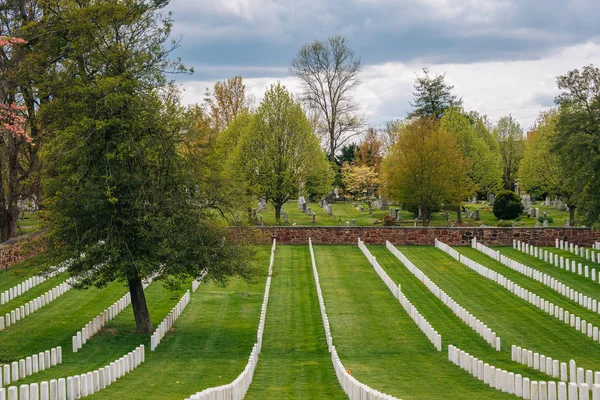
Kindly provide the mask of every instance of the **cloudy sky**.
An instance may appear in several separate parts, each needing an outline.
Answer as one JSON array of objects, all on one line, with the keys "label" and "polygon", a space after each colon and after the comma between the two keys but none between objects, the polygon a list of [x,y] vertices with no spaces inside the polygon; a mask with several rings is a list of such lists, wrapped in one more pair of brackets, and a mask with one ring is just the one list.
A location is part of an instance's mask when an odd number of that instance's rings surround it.
[{"label": "cloudy sky", "polygon": [[405,117],[409,110],[415,76],[425,66],[435,73],[445,73],[447,82],[455,86],[455,93],[463,99],[465,108],[487,114],[494,122],[503,115],[512,114],[526,130],[532,124],[540,111],[551,107],[557,93],[556,76],[591,63],[600,66],[600,1],[596,0],[172,0],[168,10],[173,12],[175,38],[182,38],[176,55],[196,70],[192,76],[176,77],[185,89],[184,100],[189,103],[201,101],[206,88],[221,80],[237,75],[243,76],[248,92],[260,99],[267,86],[279,80],[295,93],[299,90],[299,83],[288,75],[287,66],[302,44],[340,34],[346,36],[350,46],[363,61],[362,85],[356,92],[356,97],[371,125],[382,126],[386,121]]}]

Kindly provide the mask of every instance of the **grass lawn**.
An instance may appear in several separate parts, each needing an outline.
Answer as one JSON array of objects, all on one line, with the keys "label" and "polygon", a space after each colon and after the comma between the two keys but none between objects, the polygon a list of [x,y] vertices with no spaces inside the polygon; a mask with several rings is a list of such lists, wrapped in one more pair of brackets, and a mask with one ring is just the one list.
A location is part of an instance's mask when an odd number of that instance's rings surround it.
[{"label": "grass lawn", "polygon": [[341,359],[347,369],[360,381],[376,389],[403,399],[465,399],[470,398],[507,399],[515,397],[490,388],[450,363],[447,359],[447,351],[437,352],[379,278],[357,246],[328,246],[320,245],[314,247],[324,298],[331,324],[333,339]]},{"label": "grass lawn", "polygon": [[[383,246],[369,246],[369,250],[375,256],[382,267],[395,282],[400,283],[404,294],[419,311],[433,326],[442,336],[444,350],[450,344],[454,345],[489,364],[528,377],[532,380],[548,380],[545,376],[537,371],[526,367],[510,360],[510,345],[504,344],[503,351],[498,352],[487,344],[480,336],[464,323],[447,307],[429,291],[425,285],[420,281],[390,252]],[[482,315],[475,314],[480,320],[489,325],[489,321]]]},{"label": "grass lawn", "polygon": [[[457,247],[456,250],[473,260],[494,270],[495,270],[514,282],[560,307],[562,307],[566,310],[574,313],[587,321],[592,323],[596,326],[600,326],[600,315],[581,306],[576,302],[570,300],[542,283],[510,269],[482,253],[472,248]],[[600,299],[600,297],[592,291],[587,291],[587,293]],[[571,280],[567,281],[562,281],[570,285]],[[584,334],[578,333],[584,340]],[[578,334],[573,328],[573,334]],[[592,339],[585,339],[591,341]]]},{"label": "grass lawn", "polygon": [[46,255],[38,255],[4,270],[0,270],[0,291],[4,291],[24,281],[29,278],[38,274],[42,268],[51,265],[55,265]]},{"label": "grass lawn", "polygon": [[[71,336],[92,318],[125,293],[127,289],[121,284],[115,283],[102,290],[92,289],[85,291],[72,290],[43,309],[0,334],[0,362],[12,361],[59,345],[63,346],[63,364],[16,382],[16,384],[38,382],[91,371],[119,358],[140,344],[146,344],[146,363],[102,392],[93,396],[97,398],[150,399],[181,399],[203,389],[232,381],[244,369],[255,339],[264,290],[265,279],[262,275],[254,285],[233,278],[226,288],[204,283],[193,295],[190,303],[171,331],[162,341],[156,352],[150,353],[148,336],[135,334],[135,323],[129,307],[106,326],[76,353],[71,352]],[[185,290],[169,291],[158,281],[147,287],[146,296],[153,324],[157,325],[180,299]],[[268,266],[268,248],[259,250],[265,273]]]},{"label": "grass lawn", "polygon": [[[66,280],[68,278],[68,274],[62,273],[30,289],[24,293],[10,301],[0,306],[0,315],[3,316],[18,307],[25,304],[50,290]],[[17,280],[17,284],[25,280],[26,279]]]},{"label": "grass lawn", "polygon": [[347,398],[337,380],[327,347],[313,275],[308,246],[277,246],[274,270],[267,313],[262,352],[251,386],[246,399],[340,399]]},{"label": "grass lawn", "polygon": [[[390,212],[386,210],[379,210],[373,207],[373,214],[369,216],[368,209],[362,202],[357,205],[362,205],[365,211],[361,212],[348,203],[332,203],[333,216],[329,216],[317,203],[310,203],[306,206],[316,214],[316,224],[311,223],[311,217],[299,210],[296,201],[290,201],[282,207],[288,213],[289,225],[294,223],[298,226],[344,226],[354,218],[358,226],[373,226],[375,221],[380,221]],[[464,224],[472,226],[497,226],[499,221],[493,214],[493,207],[487,205],[463,203],[466,208],[472,211],[480,209],[480,222],[462,215]],[[548,226],[560,227],[564,225],[564,218],[569,219],[569,213],[538,204],[533,206],[540,208],[540,216],[544,211],[555,221]],[[262,216],[265,225],[275,225],[275,211],[270,205],[257,215]],[[433,213],[429,226],[445,226],[449,224],[442,211]],[[532,227],[536,225],[537,219],[523,216],[520,222],[515,221],[515,226]],[[404,222],[398,226],[411,227],[414,216],[406,210],[401,210]],[[456,211],[451,209],[450,214],[452,221],[456,220]]]},{"label": "grass lawn", "polygon": [[[566,250],[559,249],[554,247],[543,247],[543,249],[558,255],[560,259],[561,255],[565,260],[568,258],[570,264],[572,261],[576,261],[576,264],[580,263],[584,266],[587,265],[596,269],[597,271],[600,270],[600,263],[596,262],[592,262],[591,260],[587,260],[583,257],[574,254]],[[596,256],[600,256],[600,252],[597,250],[593,250],[596,252]],[[592,250],[590,246],[590,252]],[[515,252],[519,252],[516,249]],[[595,261],[598,261],[597,257]]]},{"label": "grass lawn", "polygon": [[[494,247],[495,250],[499,250],[502,254],[515,260],[545,273],[555,278],[568,285],[572,288],[590,297],[600,300],[600,285],[597,280],[593,281],[589,278],[584,277],[548,263],[533,256],[528,255],[510,247]],[[600,274],[600,265],[588,262],[586,265],[596,269],[597,274]],[[578,303],[571,302],[573,305]],[[545,248],[550,251],[550,248]]]},{"label": "grass lawn", "polygon": [[[567,363],[573,357],[582,368],[596,370],[600,370],[600,345],[572,328],[517,297],[499,285],[482,277],[440,250],[430,247],[412,246],[399,246],[398,248],[442,289],[468,310],[479,317],[502,338],[503,351],[510,351],[510,346],[514,344]],[[494,268],[494,260],[482,254],[484,258],[477,260],[489,268]],[[580,311],[571,305],[569,309]]]}]

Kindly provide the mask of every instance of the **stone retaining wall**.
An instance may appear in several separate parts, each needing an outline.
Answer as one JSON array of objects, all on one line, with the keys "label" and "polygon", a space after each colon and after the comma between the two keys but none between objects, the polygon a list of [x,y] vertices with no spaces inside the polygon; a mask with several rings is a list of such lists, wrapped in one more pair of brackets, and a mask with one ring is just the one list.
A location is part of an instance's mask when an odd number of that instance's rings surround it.
[{"label": "stone retaining wall", "polygon": [[470,246],[472,237],[476,237],[478,242],[488,245],[497,245],[512,246],[513,239],[524,241],[536,246],[545,246],[554,247],[555,239],[566,240],[580,246],[592,247],[593,243],[600,240],[600,231],[587,228],[503,228],[495,227],[479,228],[471,227],[449,228],[437,227],[421,228],[383,227],[266,227],[248,228],[232,227],[231,236],[234,240],[244,242],[253,234],[255,238],[254,241],[263,244],[270,244],[274,238],[280,244],[308,244],[308,238],[312,238],[313,244],[356,244],[359,237],[367,244],[385,244],[386,240],[396,245],[433,245],[436,238],[449,245],[456,246]]},{"label": "stone retaining wall", "polygon": [[31,235],[33,236],[28,236],[11,239],[10,241],[6,242],[0,246],[0,270],[6,269],[12,266],[40,253],[45,249],[45,243],[43,235]]}]

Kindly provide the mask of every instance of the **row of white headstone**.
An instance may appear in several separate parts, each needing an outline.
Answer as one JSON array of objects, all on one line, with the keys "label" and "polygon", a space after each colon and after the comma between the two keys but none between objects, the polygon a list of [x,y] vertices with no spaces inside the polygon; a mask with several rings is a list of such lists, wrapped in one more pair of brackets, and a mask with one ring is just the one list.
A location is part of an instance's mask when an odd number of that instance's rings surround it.
[{"label": "row of white headstone", "polygon": [[63,265],[58,267],[51,272],[47,274],[42,274],[31,277],[24,281],[5,291],[0,294],[0,305],[5,304],[23,294],[31,289],[36,286],[57,275],[66,271],[67,266]]},{"label": "row of white headstone", "polygon": [[484,323],[459,304],[434,283],[430,278],[417,267],[399,250],[386,240],[386,247],[412,274],[424,284],[427,288],[432,293],[458,317],[463,323],[469,327],[479,335],[493,348],[497,351],[501,351],[501,338]]},{"label": "row of white headstone", "polygon": [[[326,309],[323,297],[311,239],[309,237],[309,248],[316,288],[321,314],[326,336],[326,339],[337,379],[350,400],[361,400],[365,399],[382,400],[393,400],[398,398],[378,391],[362,383],[352,376],[346,369],[341,361],[334,345]],[[388,276],[386,283],[396,298],[399,291],[399,287],[392,283]],[[386,277],[385,271],[381,270],[377,273],[383,273]]]},{"label": "row of white headstone", "polygon": [[600,372],[595,372],[591,370],[585,370],[581,367],[577,367],[575,360],[570,360],[569,364],[559,361],[517,346],[513,345],[511,349],[511,360],[537,370],[551,377],[559,379],[564,382],[574,382],[578,384],[585,383],[591,387],[592,384],[600,384]]},{"label": "row of white headstone", "polygon": [[598,305],[598,300],[592,298],[577,291],[555,278],[547,274],[521,263],[506,256],[500,254],[500,252],[489,248],[473,239],[472,242],[472,247],[493,258],[509,268],[543,284],[565,297],[583,307],[593,312],[600,312]]},{"label": "row of white headstone", "polygon": [[69,279],[36,298],[8,313],[4,316],[0,316],[0,331],[4,330],[24,318],[30,315],[70,290],[72,287]]},{"label": "row of white headstone", "polygon": [[386,285],[392,294],[401,304],[407,313],[438,351],[442,351],[442,339],[441,334],[438,333],[424,316],[422,316],[418,310],[401,291],[401,285],[395,283],[383,269],[360,240],[359,237],[359,245],[376,272]]},{"label": "row of white headstone", "polygon": [[[97,316],[72,337],[72,348],[73,352],[77,352],[93,336],[100,331],[105,324],[113,319],[131,304],[131,297],[130,293],[127,293]],[[149,278],[142,283],[144,291],[152,282],[152,278]]]},{"label": "row of white headstone", "polygon": [[140,346],[117,360],[104,367],[94,371],[79,375],[71,376],[66,378],[55,379],[38,383],[24,384],[19,387],[13,386],[6,388],[0,388],[0,400],[74,400],[89,396],[104,389],[126,374],[132,371],[145,361],[144,344]]},{"label": "row of white headstone", "polygon": [[561,249],[570,252],[587,260],[596,263],[600,263],[600,253],[597,253],[593,250],[600,250],[600,242],[595,242],[592,249],[587,249],[582,246],[580,247],[578,246],[563,240],[555,239],[555,248]]},{"label": "row of white headstone", "polygon": [[130,304],[130,293],[127,293],[121,298],[107,309],[97,316],[72,337],[72,348],[73,352],[77,352],[92,336],[99,332],[106,323],[114,318]]},{"label": "row of white headstone", "polygon": [[175,322],[183,312],[189,303],[190,299],[190,290],[187,290],[175,307],[173,307],[169,314],[164,318],[158,326],[155,331],[152,335],[150,339],[150,350],[154,351],[158,346],[167,333],[173,326]]},{"label": "row of white headstone", "polygon": [[253,347],[247,364],[245,368],[242,372],[235,380],[228,384],[212,388],[208,388],[194,394],[185,400],[240,400],[244,398],[252,381],[254,373],[262,346],[262,342],[271,283],[272,273],[276,248],[276,241],[274,238],[271,253],[268,274],[261,310],[259,325],[257,332],[257,341]]},{"label": "row of white headstone", "polygon": [[513,248],[540,259],[540,260],[551,264],[564,270],[592,280],[592,281],[600,283],[600,275],[595,268],[591,268],[587,265],[582,265],[582,263],[576,263],[576,261],[568,259],[548,251],[521,241],[513,240]]},{"label": "row of white headstone", "polygon": [[[465,265],[482,276],[498,284],[506,289],[514,295],[528,302],[544,312],[569,325],[578,331],[597,341],[600,340],[598,327],[596,327],[570,312],[565,310],[561,307],[556,306],[538,295],[528,290],[521,287],[503,275],[474,261],[459,253],[458,260]],[[458,254],[455,250],[444,244],[436,240],[436,247],[439,242],[439,248],[453,256]]]},{"label": "row of white headstone", "polygon": [[592,390],[592,400],[600,400],[600,385],[596,384],[592,385],[585,383],[566,382],[542,381],[532,381],[528,378],[490,365],[474,357],[454,346],[448,345],[448,359],[453,363],[469,373],[474,377],[483,382],[496,389],[509,394],[513,394],[519,398],[535,400],[589,400],[590,390]]},{"label": "row of white headstone", "polygon": [[0,387],[9,385],[11,383],[30,376],[62,363],[62,348],[59,346],[50,350],[32,355],[18,361],[13,362],[10,364],[5,364],[2,369],[2,373],[0,376]]}]

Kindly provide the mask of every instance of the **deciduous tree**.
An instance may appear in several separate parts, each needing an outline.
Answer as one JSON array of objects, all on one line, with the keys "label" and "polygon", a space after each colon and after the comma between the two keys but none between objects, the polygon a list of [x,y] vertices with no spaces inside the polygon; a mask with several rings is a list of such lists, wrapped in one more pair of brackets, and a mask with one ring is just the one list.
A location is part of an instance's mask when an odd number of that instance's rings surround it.
[{"label": "deciduous tree", "polygon": [[60,67],[64,70],[60,87],[44,111],[51,137],[45,151],[45,187],[50,249],[63,257],[74,260],[69,268],[79,287],[102,287],[115,280],[126,282],[130,291],[137,333],[153,332],[142,283],[144,279],[151,277],[175,284],[205,272],[205,278],[224,284],[231,274],[250,279],[254,272],[251,262],[252,248],[234,245],[225,239],[226,231],[211,211],[199,205],[203,199],[195,180],[189,156],[182,148],[186,137],[182,131],[184,123],[174,90],[165,80],[165,71],[183,71],[183,66],[167,58],[171,49],[167,47],[171,24],[170,18],[160,12],[165,2],[139,0],[99,1],[92,4],[71,2],[56,8],[56,13],[45,16],[47,23],[70,27],[65,36],[66,53]]},{"label": "deciduous tree", "polygon": [[365,165],[355,165],[345,164],[342,168],[343,181],[345,186],[345,189],[354,200],[357,201],[363,202],[369,207],[369,214],[372,214],[372,206],[376,199],[375,193],[380,185],[378,174],[373,167]]},{"label": "deciduous tree", "polygon": [[508,190],[514,190],[515,180],[517,179],[519,166],[524,153],[525,146],[523,132],[519,124],[509,115],[500,119],[494,129],[494,133],[499,144],[500,152],[502,158],[503,178],[502,176],[504,188]]},{"label": "deciduous tree", "polygon": [[382,167],[382,173],[385,191],[391,199],[402,203],[405,208],[414,212],[421,206],[423,225],[428,226],[433,211],[440,208],[442,204],[455,205],[468,194],[471,189],[468,180],[468,170],[456,141],[450,134],[440,127],[439,121],[434,117],[424,117],[415,120],[398,132],[397,140],[384,160]]},{"label": "deciduous tree", "polygon": [[313,188],[320,187],[322,192],[331,187],[331,175],[329,166],[321,148],[300,105],[294,101],[293,97],[283,86],[278,83],[267,90],[261,103],[249,124],[238,132],[239,142],[231,161],[236,174],[243,176],[248,185],[248,189],[257,197],[261,197],[272,203],[275,209],[276,221],[280,221],[282,207],[286,202],[300,193],[302,183],[310,181]]},{"label": "deciduous tree", "polygon": [[563,91],[556,101],[560,106],[556,130],[556,135],[552,143],[552,149],[558,153],[559,162],[566,175],[577,183],[578,193],[578,200],[568,202],[572,221],[575,205],[579,209],[578,214],[582,216],[585,222],[589,224],[598,224],[600,220],[600,188],[598,184],[598,177],[600,173],[600,69],[592,65],[573,70],[557,78],[558,88]]},{"label": "deciduous tree", "polygon": [[303,87],[303,99],[311,109],[315,109],[326,130],[324,135],[327,143],[327,151],[331,162],[335,162],[336,153],[350,138],[360,133],[363,121],[358,112],[358,106],[352,97],[353,90],[360,84],[361,61],[349,47],[345,38],[339,35],[331,37],[325,42],[317,41],[302,46],[291,63],[290,68],[291,74],[301,80]]}]

